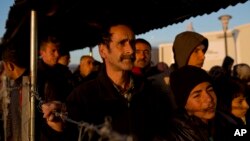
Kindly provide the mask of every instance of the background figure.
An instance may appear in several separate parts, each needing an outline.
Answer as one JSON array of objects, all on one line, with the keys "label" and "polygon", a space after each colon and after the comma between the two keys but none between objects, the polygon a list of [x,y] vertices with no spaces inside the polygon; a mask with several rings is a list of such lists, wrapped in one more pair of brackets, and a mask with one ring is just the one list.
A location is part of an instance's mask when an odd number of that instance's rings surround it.
[{"label": "background figure", "polygon": [[95,78],[95,76],[96,78],[99,71],[99,68],[94,68],[99,66],[96,65],[98,65],[97,63],[92,56],[87,55],[83,55],[80,59],[80,63],[76,70],[73,73],[73,79],[74,87],[75,87],[80,84],[84,82],[86,82]]},{"label": "background figure", "polygon": [[[7,119],[4,119],[5,139],[5,140],[12,141],[19,141],[23,140],[25,135],[28,136],[28,133],[22,131],[22,120],[26,120],[22,118],[22,113],[26,110],[22,105],[22,87],[23,89],[22,82],[23,76],[28,76],[30,75],[29,70],[29,57],[28,52],[23,53],[20,48],[19,44],[13,42],[6,45],[4,50],[2,54],[2,58],[4,66],[5,75],[10,81],[11,82],[9,86],[10,88],[8,95],[4,97],[5,99],[3,104],[7,104],[2,106],[8,109],[4,109],[4,112],[6,112],[5,117],[7,116]],[[30,127],[27,125],[23,125],[27,128]],[[7,103],[7,99],[10,101]],[[35,132],[38,133],[39,135],[39,132]]]},{"label": "background figure", "polygon": [[147,71],[150,69],[151,65],[151,44],[147,41],[144,39],[143,39],[140,38],[135,40],[135,55],[134,66],[132,70],[133,73],[137,75],[146,76],[147,75]]},{"label": "background figure", "polygon": [[147,77],[151,76],[155,74],[158,74],[164,71],[161,65],[161,63],[160,62],[158,67],[158,63],[156,66],[151,66],[151,49],[152,49],[151,45],[147,40],[140,38],[139,38],[135,40],[135,55],[134,66],[132,70],[132,71],[134,74],[143,76]]},{"label": "background figure", "polygon": [[211,76],[213,80],[215,80],[219,78],[224,77],[226,76],[226,72],[225,71],[222,67],[223,66],[216,65],[212,67],[211,67],[209,71],[208,72],[210,76]]},{"label": "background figure", "polygon": [[[233,77],[239,78],[241,80],[247,85],[247,93],[246,98],[247,96],[247,102],[249,106],[250,104],[250,66],[248,64],[244,63],[240,63],[233,66]],[[248,121],[249,119],[250,121],[250,110],[248,110],[246,116]]]},{"label": "background figure", "polygon": [[70,55],[69,51],[68,51],[64,49],[60,49],[60,54],[59,52],[60,56],[58,60],[58,63],[64,65],[68,67],[68,66],[70,62]]},{"label": "background figure", "polygon": [[[39,97],[42,99],[42,102],[65,102],[67,97],[70,93],[72,91],[73,87],[71,79],[72,77],[72,73],[67,66],[58,63],[58,60],[60,56],[60,52],[59,51],[62,46],[62,44],[61,40],[57,37],[52,35],[48,35],[47,37],[41,39],[39,43],[39,45],[40,57],[38,61],[37,76],[37,86]],[[39,115],[37,120],[35,120],[41,123],[39,125],[41,133],[40,132],[41,136],[38,140],[45,140],[47,136],[49,136],[54,133],[52,129],[48,128],[47,122],[48,121],[43,118],[40,107],[37,107],[36,112],[41,115]],[[57,141],[53,137],[49,140]],[[41,101],[36,101],[38,105]]]},{"label": "background figure", "polygon": [[155,87],[156,93],[161,93],[165,95],[168,101],[167,103],[169,104],[168,108],[168,112],[169,111],[175,108],[174,97],[171,93],[170,91],[169,80],[170,70],[167,64],[163,62],[160,62],[158,63],[154,66],[151,65],[151,49],[152,49],[151,45],[147,40],[140,38],[139,38],[135,40],[135,57],[134,66],[132,70],[133,73],[140,76],[145,77],[152,82],[153,87]]},{"label": "background figure", "polygon": [[167,64],[163,62],[159,62],[156,66],[158,69],[159,70],[163,71],[161,72],[148,77],[147,79],[151,81],[152,85],[155,87],[156,91],[156,93],[161,93],[165,95],[166,95],[168,106],[168,111],[172,111],[177,108],[175,103],[174,96],[171,92],[170,84],[169,82],[170,72],[171,74],[170,69]]},{"label": "background figure", "polygon": [[173,45],[173,51],[175,64],[175,68],[179,68],[186,65],[192,65],[198,67],[202,67],[204,63],[205,58],[205,54],[207,50],[208,46],[208,39],[202,35],[198,33],[191,31],[185,31],[176,35]]},{"label": "background figure", "polygon": [[238,78],[245,82],[250,88],[250,66],[248,64],[244,63],[239,63],[241,64],[237,64],[233,66],[233,76]]},{"label": "background figure", "polygon": [[103,67],[103,63],[99,61],[95,60],[94,63],[94,70],[95,72],[99,72],[102,68]]},{"label": "background figure", "polygon": [[210,121],[214,118],[215,114],[216,104],[217,100],[216,95],[213,89],[212,82],[211,78],[206,71],[198,67],[186,65],[176,70],[170,74],[170,85],[176,100],[177,108],[173,117],[170,121],[170,125],[166,127],[166,131],[164,136],[157,139],[159,141],[178,141],[209,141],[212,136],[210,132],[209,125],[210,127]]},{"label": "background figure", "polygon": [[222,64],[222,68],[226,71],[226,75],[230,77],[231,75],[232,77],[232,69],[234,61],[234,59],[232,57],[228,56],[227,55],[224,59]]},{"label": "background figure", "polygon": [[235,136],[235,133],[236,129],[244,129],[248,130],[249,128],[249,118],[248,120],[246,114],[249,108],[249,105],[246,100],[247,92],[247,88],[245,83],[238,78],[234,78],[232,77],[224,81],[220,86],[215,89],[217,94],[218,100],[217,112],[215,120],[215,125],[214,129],[215,129],[214,141],[239,141],[237,140],[245,141],[249,140],[250,135],[248,133],[243,136]]},{"label": "background figure", "polygon": [[61,101],[65,101],[67,96],[68,96],[71,91],[73,87],[71,81],[72,73],[69,69],[69,68],[64,65],[58,64],[58,60],[60,56],[60,52],[59,51],[62,45],[61,41],[57,38],[59,37],[49,35],[41,40],[40,45],[40,57],[41,57],[38,61],[38,68],[37,72],[38,78],[37,77],[38,83],[38,90],[39,94],[44,101],[52,101],[56,100]]}]

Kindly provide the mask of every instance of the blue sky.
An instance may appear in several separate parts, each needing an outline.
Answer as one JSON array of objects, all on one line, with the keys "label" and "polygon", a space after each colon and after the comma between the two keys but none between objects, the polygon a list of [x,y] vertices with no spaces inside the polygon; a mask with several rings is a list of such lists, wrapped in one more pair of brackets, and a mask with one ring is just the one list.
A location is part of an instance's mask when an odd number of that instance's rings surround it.
[{"label": "blue sky", "polygon": [[175,35],[182,31],[186,30],[188,24],[192,23],[194,30],[201,33],[206,32],[222,30],[222,26],[220,20],[218,20],[218,17],[225,14],[228,14],[232,16],[232,18],[229,22],[229,29],[239,25],[250,23],[250,0],[248,0],[246,3],[242,4],[238,4],[235,6],[230,6],[225,9],[222,9],[216,12],[214,12],[208,15],[207,14],[188,19],[181,23],[176,24],[166,27],[162,29],[154,30],[138,36],[144,38],[148,40],[152,43],[152,45],[156,46],[160,43],[172,42],[174,39]]},{"label": "blue sky", "polygon": [[0,3],[0,37],[2,37],[5,31],[5,27],[6,19],[7,19],[9,10],[10,10],[10,6],[13,5],[14,1],[15,0],[1,0]]},{"label": "blue sky", "polygon": [[[207,14],[188,19],[181,23],[170,25],[161,29],[153,30],[150,31],[144,34],[138,35],[136,36],[142,38],[143,38],[147,40],[151,43],[153,47],[158,47],[159,44],[164,43],[173,42],[175,35],[185,30],[190,23],[192,23],[194,30],[201,33],[204,32],[208,32],[222,30],[222,27],[220,22],[218,19],[219,16],[226,14],[228,14],[232,16],[232,18],[229,23],[229,29],[243,24],[247,24],[250,23],[250,0],[249,0],[245,3],[241,4],[242,3],[235,5],[237,6],[230,6],[225,9],[222,9],[216,12],[214,12],[208,15]],[[10,8],[13,4],[14,0],[1,0],[0,3],[0,37],[2,37],[5,31],[5,24],[8,14]],[[82,50],[78,50],[71,52],[71,64],[76,63],[78,63],[81,55],[88,54],[88,50],[87,48]],[[94,48],[93,52],[94,56],[97,60],[100,60],[100,58],[97,51],[97,48]]]}]

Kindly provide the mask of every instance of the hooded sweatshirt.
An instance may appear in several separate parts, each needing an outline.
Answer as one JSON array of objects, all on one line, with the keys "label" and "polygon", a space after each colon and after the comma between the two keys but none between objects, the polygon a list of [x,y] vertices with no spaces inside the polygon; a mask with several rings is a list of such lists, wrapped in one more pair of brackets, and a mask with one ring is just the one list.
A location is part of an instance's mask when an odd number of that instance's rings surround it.
[{"label": "hooded sweatshirt", "polygon": [[176,63],[178,68],[182,67],[183,66],[187,65],[189,58],[196,47],[202,44],[205,46],[204,53],[207,51],[208,45],[208,39],[202,35],[198,33],[191,31],[186,31],[181,33],[176,36],[173,45],[173,51],[175,63]]}]

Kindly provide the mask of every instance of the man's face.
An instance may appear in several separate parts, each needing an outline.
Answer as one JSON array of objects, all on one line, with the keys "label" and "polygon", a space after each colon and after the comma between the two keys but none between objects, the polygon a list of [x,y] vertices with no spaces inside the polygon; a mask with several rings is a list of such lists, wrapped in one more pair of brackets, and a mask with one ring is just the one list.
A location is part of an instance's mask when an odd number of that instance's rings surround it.
[{"label": "man's face", "polygon": [[107,45],[101,45],[99,48],[100,54],[104,60],[107,69],[113,68],[111,69],[114,71],[120,71],[131,70],[133,66],[134,51],[134,47],[133,43],[135,39],[135,37],[133,32],[131,29],[124,25],[116,25],[118,26],[113,26],[110,30],[110,32],[112,35],[109,45],[110,48],[108,49]]},{"label": "man's face", "polygon": [[194,66],[199,67],[201,68],[203,65],[205,59],[205,55],[204,51],[205,47],[204,45],[200,45],[196,47],[190,56],[188,63],[188,65],[190,65]]},{"label": "man's face", "polygon": [[244,118],[246,115],[246,113],[249,108],[249,106],[246,100],[246,97],[243,96],[243,94],[241,95],[240,96],[233,99],[231,105],[232,103],[232,108],[231,113],[235,116],[239,118]]},{"label": "man's face", "polygon": [[50,43],[48,43],[44,50],[41,50],[40,52],[43,60],[46,64],[50,66],[55,66],[53,65],[57,64],[59,57],[59,48],[56,44]]},{"label": "man's face", "polygon": [[191,115],[195,116],[201,119],[202,121],[207,123],[208,121],[208,120],[212,119],[215,115],[216,104],[217,100],[216,95],[211,84],[207,82],[202,82],[193,88],[187,100],[187,102],[185,106],[185,108],[188,114]]},{"label": "man's face", "polygon": [[94,69],[94,59],[91,57],[87,57],[83,58],[80,62],[80,71],[81,75],[86,76],[90,74]]},{"label": "man's face", "polygon": [[134,66],[141,68],[144,68],[150,64],[151,58],[151,52],[150,48],[147,44],[138,42],[138,43],[135,44],[136,51],[135,52],[135,59]]}]

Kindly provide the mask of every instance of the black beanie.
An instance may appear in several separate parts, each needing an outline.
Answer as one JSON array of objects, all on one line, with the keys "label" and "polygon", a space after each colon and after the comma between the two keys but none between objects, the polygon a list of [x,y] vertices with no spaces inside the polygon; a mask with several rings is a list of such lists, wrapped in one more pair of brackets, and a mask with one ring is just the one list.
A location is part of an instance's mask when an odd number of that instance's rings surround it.
[{"label": "black beanie", "polygon": [[183,67],[182,67],[172,72],[170,76],[170,86],[173,93],[175,97],[176,105],[177,103],[178,108],[185,108],[186,103],[189,95],[193,88],[199,84],[203,82],[210,82],[212,85],[212,81],[210,77],[206,71],[200,68],[193,66],[188,65]]},{"label": "black beanie", "polygon": [[189,58],[191,54],[197,46],[201,45],[202,43],[205,47],[204,53],[205,51],[206,53],[208,46],[208,39],[202,35],[198,33],[191,31],[186,31],[181,33],[176,36],[174,41],[172,51],[173,49],[174,58],[176,65],[177,63],[178,68],[182,67],[186,65],[187,65]]}]

